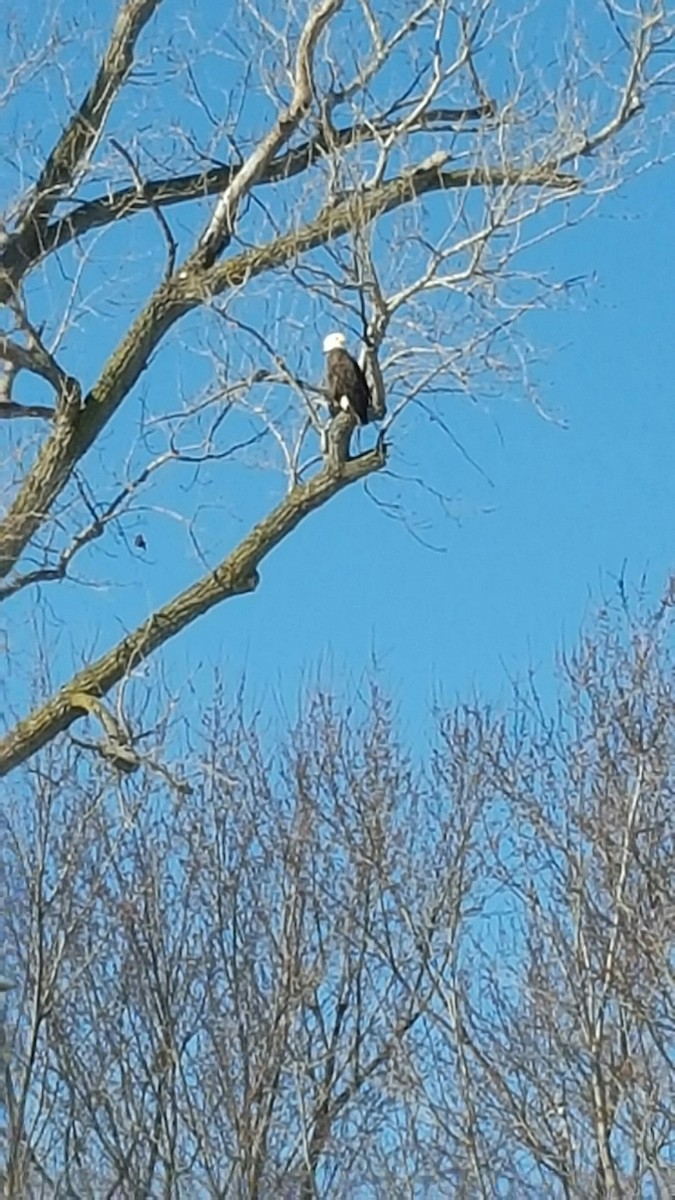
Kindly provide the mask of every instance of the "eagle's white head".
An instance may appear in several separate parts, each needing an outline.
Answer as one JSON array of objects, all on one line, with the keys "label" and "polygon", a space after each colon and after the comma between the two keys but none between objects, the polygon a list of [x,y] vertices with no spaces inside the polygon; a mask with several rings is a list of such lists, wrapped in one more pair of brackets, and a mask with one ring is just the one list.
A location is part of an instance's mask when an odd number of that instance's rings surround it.
[{"label": "eagle's white head", "polygon": [[346,348],[346,338],[344,334],[340,332],[334,332],[329,334],[324,338],[323,345],[323,352],[326,354],[334,350],[340,349],[343,350]]}]

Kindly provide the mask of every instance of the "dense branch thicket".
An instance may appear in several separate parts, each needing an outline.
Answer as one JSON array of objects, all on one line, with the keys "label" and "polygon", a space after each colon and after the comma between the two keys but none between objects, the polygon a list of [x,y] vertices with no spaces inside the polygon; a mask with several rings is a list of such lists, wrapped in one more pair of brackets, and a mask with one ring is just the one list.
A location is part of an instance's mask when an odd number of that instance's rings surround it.
[{"label": "dense branch thicket", "polygon": [[[631,1198],[672,1195],[674,1005],[675,741],[671,596],[657,615],[637,622],[606,614],[563,665],[559,708],[548,715],[530,688],[502,716],[477,703],[435,713],[427,755],[412,754],[400,740],[395,710],[377,684],[350,705],[321,688],[305,698],[296,723],[273,733],[217,691],[199,729],[160,728],[140,770],[127,778],[79,747],[46,751],[3,822],[1,864],[9,898],[2,930],[14,988],[4,996],[7,1122],[3,1146],[4,1196],[287,1197],[404,1196]],[[163,740],[165,756],[181,762],[179,775],[158,767],[152,756]]]},{"label": "dense branch thicket", "polygon": [[[291,505],[302,508],[305,486],[325,504],[342,486],[383,468],[383,446],[341,475],[330,447],[349,457],[349,436],[331,441],[326,429],[319,340],[332,327],[342,327],[365,359],[389,453],[396,455],[401,413],[436,419],[455,397],[504,393],[528,369],[518,327],[529,312],[550,302],[564,280],[550,280],[535,260],[542,240],[575,224],[638,167],[662,154],[669,132],[672,19],[662,0],[627,8],[613,1],[537,9],[492,0],[306,1],[272,6],[237,0],[221,25],[205,2],[182,11],[156,0],[120,0],[110,30],[97,27],[101,15],[47,8],[37,29],[29,9],[6,27],[0,81],[2,224],[0,242],[0,432],[3,438],[0,527],[0,595],[10,616],[2,632],[14,661],[21,658],[23,619],[40,587],[47,590],[56,620],[67,622],[84,584],[118,585],[120,611],[135,650],[113,640],[83,681],[71,680],[73,661],[55,664],[56,692],[0,741],[0,769],[7,772],[53,739],[202,612],[183,621],[182,588],[156,612],[126,614],[123,585],[135,583],[142,547],[152,544],[160,577],[172,579],[171,527],[179,523],[195,563],[194,589],[229,573],[244,493],[258,537],[272,471]],[[107,612],[90,589],[87,633],[98,634]],[[23,691],[2,712],[26,712]],[[242,589],[224,587],[212,596],[218,604]],[[203,495],[219,497],[207,520]]]}]

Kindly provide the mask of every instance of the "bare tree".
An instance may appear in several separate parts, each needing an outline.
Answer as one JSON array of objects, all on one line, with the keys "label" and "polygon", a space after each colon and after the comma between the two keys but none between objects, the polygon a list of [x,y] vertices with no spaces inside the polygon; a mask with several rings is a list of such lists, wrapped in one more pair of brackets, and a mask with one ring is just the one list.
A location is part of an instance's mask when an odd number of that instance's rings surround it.
[{"label": "bare tree", "polygon": [[173,780],[144,768],[127,777],[73,745],[65,756],[54,744],[28,771],[3,826],[1,864],[13,897],[2,930],[16,987],[6,994],[10,1101],[5,1143],[5,1195],[193,1197],[499,1196],[630,1199],[672,1194],[674,1117],[672,1085],[675,1015],[673,979],[675,779],[671,595],[657,614],[639,619],[606,613],[563,664],[558,709],[548,715],[530,686],[502,716],[477,703],[437,713],[429,754],[413,755],[401,742],[395,710],[376,684],[348,705],[321,687],[308,697],[292,726],[263,731],[241,697],[229,704],[217,688],[200,730],[166,727],[159,735],[183,758],[184,776]]},{"label": "bare tree", "polygon": [[[0,97],[6,121],[0,291],[6,314],[0,335],[5,511],[0,524],[1,598],[15,605],[56,581],[73,590],[104,580],[113,555],[117,582],[147,544],[163,545],[166,524],[179,521],[199,567],[199,578],[168,599],[100,657],[64,683],[64,675],[0,741],[0,772],[23,762],[86,712],[103,723],[102,749],[130,770],[136,763],[119,691],[111,706],[103,696],[136,675],[148,657],[214,605],[257,587],[259,566],[271,549],[339,491],[380,470],[406,434],[405,414],[448,431],[444,411],[453,394],[484,394],[515,380],[533,394],[519,318],[566,288],[534,265],[541,241],[579,220],[634,170],[663,153],[673,24],[664,0],[627,7],[610,0],[549,16],[495,0],[345,3],[341,0],[267,7],[241,0],[215,28],[208,4],[170,16],[159,0],[122,0],[106,41],[87,13],[71,27],[47,7],[36,30],[31,9],[8,25]],[[361,344],[380,425],[375,447],[351,457],[349,415],[325,427],[316,331],[338,324]],[[238,472],[262,472],[256,522],[235,548]],[[218,521],[203,521],[203,495],[218,488]],[[278,481],[277,499],[263,517],[271,470]]]}]

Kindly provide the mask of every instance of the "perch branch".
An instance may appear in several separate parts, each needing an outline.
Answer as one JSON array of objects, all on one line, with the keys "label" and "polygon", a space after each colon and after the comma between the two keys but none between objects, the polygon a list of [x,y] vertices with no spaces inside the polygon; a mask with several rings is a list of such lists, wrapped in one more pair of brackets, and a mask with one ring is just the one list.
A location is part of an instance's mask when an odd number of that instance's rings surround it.
[{"label": "perch branch", "polygon": [[[334,454],[310,481],[295,486],[270,514],[257,524],[238,546],[214,569],[162,607],[106,654],[80,672],[53,697],[23,720],[0,742],[0,776],[24,762],[72,724],[85,711],[97,710],[96,702],[159,648],[182,631],[200,616],[225,600],[254,590],[258,582],[258,567],[267,556],[297,525],[341,490],[380,469],[385,463],[385,451],[380,444],[377,449],[341,462]],[[339,439],[344,436],[341,419],[337,418]]]},{"label": "perch branch", "polygon": [[353,230],[362,229],[378,217],[434,191],[480,187],[516,186],[555,189],[569,194],[581,186],[577,177],[548,166],[453,169],[444,171],[445,154],[433,155],[418,167],[369,190],[348,193],[339,203],[325,206],[314,220],[261,246],[247,250],[205,271],[194,266],[160,285],[109,360],[70,427],[56,427],[46,441],[0,527],[0,578],[5,577],[46,517],[53,502],[67,482],[75,466],[135,384],[167,330],[185,313],[231,288],[240,286],[256,276],[295,260],[303,253],[328,243]]}]

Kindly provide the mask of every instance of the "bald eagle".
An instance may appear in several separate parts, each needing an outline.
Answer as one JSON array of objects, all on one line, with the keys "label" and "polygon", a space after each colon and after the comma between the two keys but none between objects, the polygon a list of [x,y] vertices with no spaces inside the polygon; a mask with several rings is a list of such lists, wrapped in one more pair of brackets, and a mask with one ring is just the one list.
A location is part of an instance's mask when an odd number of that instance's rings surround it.
[{"label": "bald eagle", "polygon": [[363,425],[368,424],[368,412],[371,401],[371,394],[363,372],[356,360],[346,351],[346,338],[341,332],[334,332],[326,336],[323,343],[323,351],[327,356],[327,373],[326,377],[329,409],[332,416],[342,411],[350,412],[358,424]]}]

